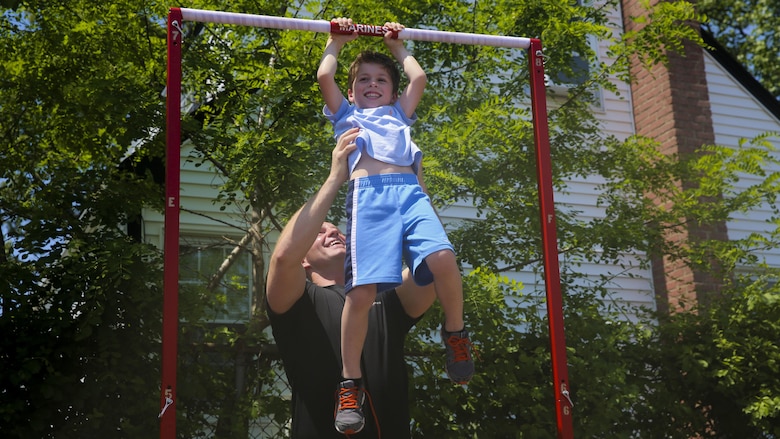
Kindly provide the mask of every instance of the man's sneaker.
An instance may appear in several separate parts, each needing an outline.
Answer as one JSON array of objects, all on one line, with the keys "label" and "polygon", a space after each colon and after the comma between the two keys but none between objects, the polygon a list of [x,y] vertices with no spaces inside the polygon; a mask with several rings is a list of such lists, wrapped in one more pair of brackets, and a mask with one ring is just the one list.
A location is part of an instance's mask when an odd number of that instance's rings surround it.
[{"label": "man's sneaker", "polygon": [[442,326],[441,337],[446,349],[447,358],[446,363],[446,371],[449,378],[454,382],[458,384],[467,384],[474,374],[475,368],[471,352],[471,343],[468,337],[468,333],[465,329],[457,332],[446,332]]},{"label": "man's sneaker", "polygon": [[353,380],[345,380],[340,383],[337,398],[338,398],[335,416],[335,427],[337,431],[343,434],[354,434],[359,432],[363,429],[365,422],[362,408],[365,398],[365,394],[363,390],[357,386]]}]

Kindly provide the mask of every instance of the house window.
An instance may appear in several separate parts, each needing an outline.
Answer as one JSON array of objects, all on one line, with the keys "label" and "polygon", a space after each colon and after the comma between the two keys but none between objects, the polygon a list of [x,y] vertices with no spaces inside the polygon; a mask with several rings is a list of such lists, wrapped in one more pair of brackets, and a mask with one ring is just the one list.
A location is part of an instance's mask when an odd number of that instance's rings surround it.
[{"label": "house window", "polygon": [[[220,280],[214,290],[204,292],[210,304],[209,320],[218,323],[240,323],[248,321],[251,315],[252,301],[252,263],[251,256],[244,251],[233,263]],[[205,288],[230,254],[234,247],[223,242],[200,240],[188,240],[180,245],[180,284]]]},{"label": "house window", "polygon": [[590,71],[590,66],[588,60],[574,52],[570,66],[572,70],[571,74],[564,72],[558,72],[552,82],[556,85],[567,87],[571,87],[583,84],[589,79]]},{"label": "house window", "polygon": [[[584,84],[589,80],[591,72],[591,66],[587,58],[579,53],[573,51],[571,61],[568,66],[572,71],[559,71],[553,76],[546,76],[546,86],[553,88],[553,92],[564,92],[569,89]],[[596,53],[598,53],[598,43],[596,39],[593,35],[587,35],[587,45]],[[579,7],[583,9],[588,9],[593,7],[593,0],[575,0],[574,3]],[[578,21],[582,18],[573,19]]]},{"label": "house window", "polygon": [[[569,89],[586,83],[590,78],[592,67],[587,58],[579,53],[574,52],[568,66],[572,71],[559,71],[552,75],[545,75],[545,81],[547,86],[561,91],[565,91]],[[598,53],[598,43],[594,36],[587,36],[587,45],[595,52]]]},{"label": "house window", "polygon": [[[602,90],[597,81],[589,83],[594,70],[597,70],[597,66],[590,64],[587,58],[575,52],[572,55],[569,65],[571,71],[558,71],[553,75],[545,74],[545,84],[548,89],[555,96],[559,98],[567,98],[570,94],[571,90],[584,84],[589,84],[588,89],[589,95],[592,99],[591,104],[594,109],[604,111],[604,106]],[[598,42],[594,36],[587,37],[587,43],[594,52],[598,54]]]}]

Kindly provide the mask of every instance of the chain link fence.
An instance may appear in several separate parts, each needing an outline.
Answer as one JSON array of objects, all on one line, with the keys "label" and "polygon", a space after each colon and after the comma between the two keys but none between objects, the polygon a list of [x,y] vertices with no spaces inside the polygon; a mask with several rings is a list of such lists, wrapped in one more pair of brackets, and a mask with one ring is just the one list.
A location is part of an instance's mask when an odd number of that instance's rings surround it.
[{"label": "chain link fence", "polygon": [[263,343],[244,345],[242,341],[220,339],[218,331],[214,332],[214,328],[189,326],[180,345],[177,412],[177,436],[192,439],[272,439],[290,438],[291,392],[276,345]]}]

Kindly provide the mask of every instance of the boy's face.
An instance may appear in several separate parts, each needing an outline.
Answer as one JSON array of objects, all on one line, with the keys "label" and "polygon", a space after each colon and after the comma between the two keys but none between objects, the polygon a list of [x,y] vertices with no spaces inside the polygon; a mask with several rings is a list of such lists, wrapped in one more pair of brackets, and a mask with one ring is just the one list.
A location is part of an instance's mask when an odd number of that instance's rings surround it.
[{"label": "boy's face", "polygon": [[396,96],[393,91],[393,86],[391,77],[382,65],[377,64],[367,63],[362,63],[359,68],[353,83],[348,91],[348,99],[359,108],[374,108],[386,105],[390,105],[395,102]]}]

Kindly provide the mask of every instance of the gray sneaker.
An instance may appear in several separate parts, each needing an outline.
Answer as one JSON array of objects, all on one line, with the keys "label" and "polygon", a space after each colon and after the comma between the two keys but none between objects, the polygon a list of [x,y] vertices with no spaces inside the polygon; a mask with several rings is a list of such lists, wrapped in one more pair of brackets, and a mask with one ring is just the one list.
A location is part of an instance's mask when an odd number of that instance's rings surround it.
[{"label": "gray sneaker", "polygon": [[441,337],[446,349],[447,358],[446,363],[446,371],[449,378],[454,382],[458,384],[467,384],[475,373],[475,368],[471,351],[471,343],[468,336],[468,332],[464,329],[457,332],[446,332],[442,326]]},{"label": "gray sneaker", "polygon": [[354,380],[346,380],[339,383],[338,396],[338,401],[335,416],[335,429],[342,434],[354,434],[360,432],[363,428],[365,424],[365,420],[362,409],[365,398],[364,390],[356,386]]}]

